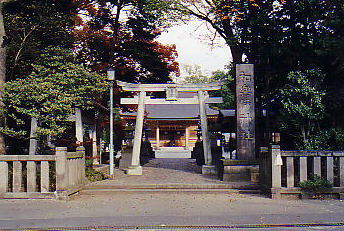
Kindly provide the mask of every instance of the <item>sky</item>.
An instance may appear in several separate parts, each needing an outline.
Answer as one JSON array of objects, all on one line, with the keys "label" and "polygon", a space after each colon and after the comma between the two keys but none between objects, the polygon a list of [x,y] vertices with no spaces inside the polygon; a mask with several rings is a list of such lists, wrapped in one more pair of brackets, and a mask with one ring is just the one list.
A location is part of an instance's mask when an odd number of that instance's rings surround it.
[{"label": "sky", "polygon": [[211,33],[205,24],[198,21],[192,21],[185,24],[177,25],[169,28],[167,32],[162,33],[158,40],[164,44],[175,44],[177,48],[178,56],[177,60],[181,66],[182,76],[185,74],[182,70],[183,64],[195,65],[200,65],[205,73],[209,74],[214,71],[219,70],[223,70],[225,65],[229,64],[231,57],[229,48],[224,44],[224,40],[221,38],[216,39],[216,45],[212,47],[210,43],[211,41],[210,37]]}]

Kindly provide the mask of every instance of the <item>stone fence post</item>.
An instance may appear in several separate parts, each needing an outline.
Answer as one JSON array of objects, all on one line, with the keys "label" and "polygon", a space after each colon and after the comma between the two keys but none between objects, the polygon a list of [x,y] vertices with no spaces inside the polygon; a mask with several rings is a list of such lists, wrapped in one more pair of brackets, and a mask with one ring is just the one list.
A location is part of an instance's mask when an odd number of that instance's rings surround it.
[{"label": "stone fence post", "polygon": [[271,154],[271,190],[272,198],[274,199],[278,199],[280,196],[280,191],[279,193],[281,186],[281,168],[283,164],[280,147],[279,145],[271,145],[269,150]]},{"label": "stone fence post", "polygon": [[59,191],[63,191],[68,189],[68,184],[69,180],[68,177],[67,158],[67,147],[56,147],[56,190]]},{"label": "stone fence post", "polygon": [[4,193],[8,191],[8,185],[9,181],[8,172],[8,163],[5,161],[0,161],[0,193]]},{"label": "stone fence post", "polygon": [[82,146],[79,147],[78,146],[76,150],[77,154],[82,154],[83,157],[81,158],[80,169],[80,170],[82,172],[77,174],[81,174],[81,182],[79,183],[84,183],[85,181],[86,176],[85,169],[86,168],[85,165],[85,148]]}]

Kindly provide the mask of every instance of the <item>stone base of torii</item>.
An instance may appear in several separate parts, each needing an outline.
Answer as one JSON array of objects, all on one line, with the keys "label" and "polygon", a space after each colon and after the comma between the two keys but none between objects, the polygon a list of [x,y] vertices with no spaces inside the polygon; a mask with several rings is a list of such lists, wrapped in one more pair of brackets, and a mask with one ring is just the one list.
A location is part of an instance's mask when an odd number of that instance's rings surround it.
[{"label": "stone base of torii", "polygon": [[[202,174],[216,174],[216,169],[212,162],[212,158],[210,144],[208,134],[208,127],[206,111],[206,103],[220,103],[223,101],[221,97],[209,97],[208,91],[217,90],[221,89],[222,82],[211,83],[207,84],[134,84],[117,81],[117,85],[122,87],[124,91],[138,92],[139,94],[133,98],[121,98],[121,104],[137,104],[138,106],[136,120],[135,131],[131,164],[128,168],[126,172],[129,175],[142,175],[142,166],[140,166],[140,153],[143,129],[145,105],[150,104],[198,104],[199,106],[203,145],[205,164],[202,168]],[[193,98],[178,98],[178,91],[184,91],[197,92],[197,96]],[[155,98],[147,97],[146,92],[157,92],[160,91],[166,91],[166,98]]]}]

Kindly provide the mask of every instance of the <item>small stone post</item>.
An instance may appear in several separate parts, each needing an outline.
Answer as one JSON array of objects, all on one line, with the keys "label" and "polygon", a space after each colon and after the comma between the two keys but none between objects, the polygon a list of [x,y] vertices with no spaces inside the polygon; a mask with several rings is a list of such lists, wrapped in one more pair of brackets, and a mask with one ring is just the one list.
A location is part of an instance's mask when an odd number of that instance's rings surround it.
[{"label": "small stone post", "polygon": [[76,135],[77,141],[80,141],[78,142],[83,143],[83,132],[82,115],[81,110],[80,108],[76,108],[75,111],[75,119]]},{"label": "small stone post", "polygon": [[38,124],[37,119],[32,117],[31,119],[31,123],[30,138],[29,151],[29,155],[35,155],[37,151],[38,142],[37,139],[36,134],[38,126]]},{"label": "small stone post", "polygon": [[93,164],[99,164],[98,155],[97,138],[96,125],[94,125],[90,130],[89,134],[90,132],[90,137],[92,140],[92,150]]},{"label": "small stone post", "polygon": [[67,148],[65,147],[56,147],[56,190],[59,191],[63,191],[68,189],[68,184],[69,180],[68,175],[67,156]]},{"label": "small stone post", "polygon": [[[27,164],[27,191],[30,192],[35,192],[36,190],[36,177],[37,179],[36,170],[36,163],[33,161],[28,161]],[[38,144],[37,135],[38,122],[36,118],[32,117],[31,120],[30,138],[29,149],[29,155],[35,155],[37,151]]]},{"label": "small stone post", "polygon": [[275,199],[279,199],[280,197],[279,187],[280,189],[281,187],[281,168],[283,164],[281,156],[281,152],[280,147],[279,145],[271,145],[270,149],[271,155],[271,188],[272,198]]},{"label": "small stone post", "polygon": [[344,157],[339,157],[339,167],[340,171],[339,169],[340,175],[340,187],[344,187]]},{"label": "small stone post", "polygon": [[81,161],[81,165],[79,166],[80,168],[81,173],[77,173],[81,175],[81,178],[80,183],[84,183],[86,178],[85,169],[86,168],[85,163],[85,148],[82,146],[79,147],[78,146],[76,150],[77,154],[82,154],[83,156]]},{"label": "small stone post", "polygon": [[8,185],[9,181],[8,176],[8,163],[5,161],[0,161],[0,193],[9,191],[8,190]]},{"label": "small stone post", "polygon": [[186,127],[185,132],[185,149],[189,149],[189,129],[190,128]]},{"label": "small stone post", "polygon": [[36,165],[35,161],[27,161],[27,167],[26,165],[27,171],[27,191],[30,192],[35,192],[36,190],[36,182],[37,178],[36,173]]},{"label": "small stone post", "polygon": [[23,171],[22,162],[20,161],[14,161],[13,164],[13,177],[12,181],[13,187],[13,192],[22,192],[22,169]]},{"label": "small stone post", "polygon": [[156,149],[159,149],[160,147],[160,130],[159,126],[157,126],[156,131]]}]

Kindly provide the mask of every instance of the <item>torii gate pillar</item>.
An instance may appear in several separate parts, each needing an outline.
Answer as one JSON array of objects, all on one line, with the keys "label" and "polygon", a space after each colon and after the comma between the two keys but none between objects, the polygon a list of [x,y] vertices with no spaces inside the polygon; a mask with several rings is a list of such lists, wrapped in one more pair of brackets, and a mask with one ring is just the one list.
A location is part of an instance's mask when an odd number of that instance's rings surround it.
[{"label": "torii gate pillar", "polygon": [[133,148],[131,164],[128,168],[126,172],[129,175],[142,175],[142,166],[140,166],[140,155],[142,136],[143,128],[144,116],[145,106],[145,102],[146,92],[144,91],[140,91],[139,95],[139,99],[136,120],[135,130]]},{"label": "torii gate pillar", "polygon": [[202,133],[204,157],[205,161],[205,165],[202,166],[202,174],[211,175],[216,174],[216,169],[214,165],[212,165],[212,157],[209,139],[208,132],[208,125],[206,112],[206,108],[205,101],[206,95],[204,95],[208,92],[202,91],[198,91],[199,107],[200,114],[201,128]]}]

